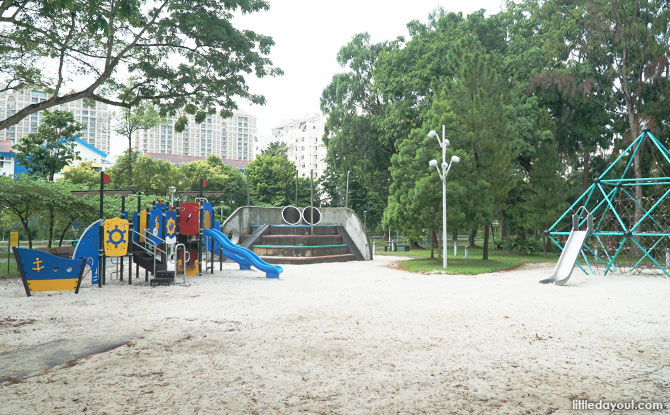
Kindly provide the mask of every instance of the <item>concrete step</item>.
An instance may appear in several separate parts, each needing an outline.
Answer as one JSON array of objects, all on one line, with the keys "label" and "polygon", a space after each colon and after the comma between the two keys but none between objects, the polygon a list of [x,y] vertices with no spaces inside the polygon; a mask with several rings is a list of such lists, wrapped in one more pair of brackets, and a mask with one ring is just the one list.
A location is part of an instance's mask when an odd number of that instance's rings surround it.
[{"label": "concrete step", "polygon": [[330,255],[306,257],[277,256],[261,256],[262,259],[271,264],[308,264],[351,261],[355,260],[355,255],[351,254],[341,254],[337,255]]},{"label": "concrete step", "polygon": [[261,236],[259,245],[293,245],[302,246],[309,245],[313,246],[322,245],[337,245],[343,243],[341,235],[265,235]]},{"label": "concrete step", "polygon": [[[337,225],[315,225],[312,227],[309,225],[270,225],[266,235],[270,234],[275,235],[310,235],[313,229],[313,234],[318,235],[338,235]],[[260,225],[251,225],[251,230],[252,232]]]},{"label": "concrete step", "polygon": [[292,245],[288,246],[276,245],[252,245],[253,252],[262,257],[267,256],[303,257],[313,257],[344,254],[349,254],[349,249],[347,244],[337,244],[333,245]]}]

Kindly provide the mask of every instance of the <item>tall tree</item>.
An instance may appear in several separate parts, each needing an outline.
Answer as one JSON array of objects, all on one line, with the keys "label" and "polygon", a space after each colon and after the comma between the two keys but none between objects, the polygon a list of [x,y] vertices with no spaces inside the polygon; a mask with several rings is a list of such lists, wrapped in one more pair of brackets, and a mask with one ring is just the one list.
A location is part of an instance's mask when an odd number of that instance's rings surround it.
[{"label": "tall tree", "polygon": [[63,176],[63,180],[73,185],[87,189],[95,189],[99,187],[100,175],[99,171],[93,168],[93,162],[81,162],[79,165],[66,168],[64,168],[62,172]]},{"label": "tall tree", "polygon": [[52,112],[46,110],[43,114],[42,122],[36,133],[31,133],[27,136],[20,139],[14,147],[17,162],[35,174],[52,182],[55,174],[77,157],[78,153],[75,149],[75,135],[85,127],[75,120],[71,112],[57,110]]},{"label": "tall tree", "polygon": [[[179,173],[177,167],[167,161],[159,160],[154,160],[149,157],[140,155],[136,158],[134,173],[134,188],[139,192],[150,195],[167,195],[169,192],[169,187],[178,184],[180,179]],[[127,179],[126,171],[128,154],[125,151],[122,156],[118,157],[114,166],[105,170],[110,177],[110,182],[113,187],[119,188],[124,187]]]},{"label": "tall tree", "polygon": [[324,136],[324,142],[327,147],[326,161],[336,175],[345,175],[348,170],[360,180],[363,185],[371,189],[377,189],[385,198],[388,191],[389,179],[388,169],[391,157],[396,151],[393,141],[382,134],[378,121],[384,117],[384,109],[382,98],[376,89],[373,77],[376,59],[388,44],[371,44],[369,33],[357,34],[348,44],[341,48],[337,56],[337,61],[346,71],[334,75],[330,84],[322,91],[321,110],[328,115]]},{"label": "tall tree", "polygon": [[136,158],[136,154],[132,148],[132,140],[133,136],[136,132],[149,129],[157,125],[160,121],[160,116],[152,104],[143,101],[132,108],[122,108],[121,112],[117,121],[117,125],[116,132],[128,139],[128,154],[131,156],[127,158],[128,165],[127,166],[128,187],[132,186],[132,165]]},{"label": "tall tree", "polygon": [[501,62],[495,55],[487,53],[477,38],[471,35],[463,38],[452,51],[450,62],[454,65],[454,79],[447,83],[446,94],[449,106],[460,121],[460,128],[449,131],[447,137],[455,148],[463,148],[472,159],[477,180],[482,180],[490,186],[487,194],[490,198],[490,205],[480,210],[476,220],[470,222],[470,226],[484,226],[484,242],[483,259],[488,259],[489,229],[493,219],[501,210],[509,192],[516,184],[517,177],[514,173],[514,161],[518,153],[518,137],[508,129],[509,104],[510,105],[508,85],[502,76]]},{"label": "tall tree", "polygon": [[[267,0],[104,0],[93,3],[85,0],[54,1],[17,0],[0,2],[0,21],[3,25],[3,34],[0,38],[0,50],[2,50],[0,83],[7,89],[38,87],[50,93],[44,102],[33,103],[0,121],[0,130],[14,125],[30,114],[75,100],[87,98],[130,109],[141,101],[150,100],[160,106],[161,112],[173,114],[183,107],[188,114],[195,114],[197,122],[219,109],[222,115],[228,115],[236,108],[235,97],[241,97],[258,104],[264,102],[264,97],[249,92],[244,76],[253,72],[256,77],[281,74],[268,57],[273,40],[250,30],[240,30],[232,25],[233,13],[251,13],[270,8]],[[132,100],[111,98],[122,88],[123,68],[134,76],[127,91],[132,94]],[[68,78],[75,73],[84,74],[83,79],[74,84]],[[43,60],[51,60],[55,65],[36,65]]]},{"label": "tall tree", "polygon": [[282,155],[288,158],[288,146],[286,143],[279,141],[274,141],[269,144],[267,148],[261,151],[261,155]]},{"label": "tall tree", "polygon": [[246,185],[242,173],[237,169],[223,163],[221,159],[215,155],[211,154],[205,161],[197,161],[188,163],[181,166],[178,170],[180,181],[179,188],[185,190],[198,190],[200,185],[200,179],[204,177],[207,181],[207,190],[220,191],[224,193],[223,197],[218,198],[219,201],[224,203],[231,211],[240,206],[246,204]]},{"label": "tall tree", "polygon": [[0,205],[5,212],[11,212],[20,222],[29,243],[29,248],[32,248],[32,243],[33,235],[29,225],[30,219],[40,212],[43,207],[41,195],[46,192],[47,182],[33,180],[23,174],[21,177],[15,178],[4,176],[0,176]]},{"label": "tall tree", "polygon": [[[279,207],[293,204],[295,195],[295,175],[296,167],[294,163],[288,160],[287,156],[280,154],[264,154],[257,157],[247,168],[251,199],[252,203],[256,205],[266,205]],[[309,186],[309,181],[300,181],[298,185]],[[316,200],[320,200],[318,193],[315,193]]]},{"label": "tall tree", "polygon": [[[566,62],[566,66],[577,62],[587,67],[596,83],[600,82],[608,114],[607,124],[613,127],[616,133],[625,139],[616,146],[626,145],[638,136],[643,125],[662,129],[669,115],[665,103],[670,82],[670,10],[667,0],[602,0],[566,2],[559,0],[537,3],[529,0],[520,5],[527,19],[536,21],[539,32],[552,39],[543,51],[556,62]],[[632,161],[635,177],[643,176],[638,152]],[[642,188],[636,185],[635,196],[639,202],[642,198]],[[637,205],[635,215],[638,219],[642,212]]]}]

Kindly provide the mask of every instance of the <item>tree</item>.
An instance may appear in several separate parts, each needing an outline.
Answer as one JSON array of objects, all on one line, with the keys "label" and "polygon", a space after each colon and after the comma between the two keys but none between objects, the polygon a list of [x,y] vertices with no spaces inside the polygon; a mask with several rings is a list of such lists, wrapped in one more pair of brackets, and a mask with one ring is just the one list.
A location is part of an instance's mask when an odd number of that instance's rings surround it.
[{"label": "tree", "polygon": [[[81,220],[85,223],[89,223],[95,220],[99,211],[99,203],[95,197],[85,196],[76,196],[71,192],[77,187],[67,183],[54,183],[49,186],[49,193],[40,196],[49,207],[49,209],[53,208],[55,213],[54,218],[54,227],[60,230],[58,237],[58,246],[61,246],[67,232],[76,220]],[[50,232],[48,247],[52,247],[53,232]]]},{"label": "tree", "polygon": [[[267,56],[274,41],[253,31],[236,29],[232,23],[234,13],[251,13],[270,8],[266,0],[195,0],[123,1],[113,0],[93,3],[83,0],[57,1],[18,0],[0,2],[0,21],[3,25],[3,35],[0,39],[0,48],[3,52],[0,82],[6,89],[41,88],[50,94],[44,102],[33,103],[0,121],[0,130],[15,124],[30,114],[72,101],[86,98],[130,109],[140,102],[148,100],[159,106],[162,114],[174,114],[183,107],[188,114],[195,114],[198,123],[219,107],[222,116],[227,116],[236,108],[235,97],[245,98],[256,104],[264,103],[264,97],[249,92],[244,76],[252,72],[258,77],[281,74]],[[77,89],[67,92],[69,74],[84,73],[85,79],[77,84]],[[122,87],[123,68],[133,75],[127,88]],[[47,59],[53,61],[53,71],[38,68],[52,68],[40,62]],[[122,99],[110,98],[124,89]],[[178,128],[184,128],[186,118],[182,117]]]},{"label": "tree", "polygon": [[20,139],[14,147],[17,162],[28,169],[34,174],[53,182],[55,174],[77,157],[78,153],[75,149],[75,135],[85,127],[75,120],[71,112],[57,110],[52,112],[46,110],[43,114],[42,123],[36,132]]},{"label": "tree", "polygon": [[[601,84],[602,93],[600,97],[607,112],[606,122],[623,140],[613,143],[618,147],[626,146],[640,134],[643,125],[662,130],[670,118],[670,111],[665,103],[670,82],[669,72],[670,66],[670,13],[666,0],[643,0],[637,1],[615,0],[603,0],[568,2],[554,0],[537,4],[529,0],[519,6],[523,20],[533,20],[543,38],[551,38],[543,52],[555,62],[565,62],[566,66],[578,62],[593,74],[592,78]],[[642,168],[638,151],[633,159],[633,170],[636,178],[642,177]],[[642,186],[635,186],[635,195],[639,206],[642,202]],[[641,215],[641,208],[636,206],[635,215],[637,220]]]},{"label": "tree", "polygon": [[124,136],[128,139],[128,154],[131,156],[126,159],[128,163],[127,167],[128,181],[127,183],[129,187],[132,186],[132,165],[137,154],[132,149],[132,137],[136,132],[149,129],[157,125],[160,121],[160,117],[153,105],[145,102],[141,102],[132,108],[122,108],[121,113],[117,121],[118,122],[116,130],[117,133]]},{"label": "tree", "polygon": [[460,127],[447,131],[447,137],[455,148],[464,149],[473,161],[476,181],[482,180],[490,186],[487,192],[488,199],[477,211],[476,219],[470,222],[470,226],[484,226],[484,242],[483,259],[488,259],[489,228],[494,216],[501,211],[510,190],[515,186],[514,161],[518,152],[518,138],[508,130],[509,95],[508,86],[501,75],[500,62],[494,55],[488,54],[477,39],[473,36],[465,36],[453,50],[450,61],[454,64],[454,79],[447,84],[446,95],[448,104],[459,121]]},{"label": "tree", "polygon": [[[78,153],[75,149],[75,135],[83,129],[83,125],[74,120],[72,112],[44,110],[42,123],[36,132],[22,138],[14,148],[17,162],[27,168],[35,175],[46,179],[51,183],[54,179],[54,175],[76,158]],[[48,208],[49,213],[48,218],[48,245],[50,248],[53,236],[54,214],[54,205],[49,203]],[[47,195],[39,195],[43,199]]]},{"label": "tree", "polygon": [[195,161],[182,165],[178,170],[180,178],[179,188],[185,190],[191,190],[195,191],[199,190],[201,177],[207,180],[207,190],[223,192],[224,196],[215,198],[231,210],[246,204],[246,185],[243,175],[239,170],[227,165],[216,155],[210,154],[206,161]]},{"label": "tree", "polygon": [[[437,172],[429,166],[429,160],[434,159],[441,160],[441,150],[437,140],[428,136],[428,131],[438,125],[445,125],[448,132],[461,130],[461,122],[444,99],[436,99],[430,109],[423,114],[423,126],[412,130],[409,137],[400,143],[398,153],[392,157],[392,165],[390,169],[392,180],[389,192],[388,206],[384,212],[383,224],[385,228],[399,230],[409,239],[417,241],[428,233],[433,241],[435,236],[442,227],[442,186]],[[446,191],[448,206],[448,223],[451,229],[457,229],[467,223],[477,220],[476,212],[480,211],[485,204],[483,198],[488,186],[476,178],[472,160],[462,147],[452,146],[447,151],[447,159],[456,153],[461,159],[460,163],[451,170],[448,177]],[[441,245],[442,238],[436,238]],[[440,257],[443,250],[438,249]]]},{"label": "tree", "polygon": [[[371,44],[369,33],[358,34],[347,44],[341,48],[337,56],[338,63],[345,68],[344,72],[334,75],[330,84],[322,91],[321,110],[328,115],[324,135],[324,143],[327,147],[328,177],[324,178],[323,183],[331,199],[330,203],[339,206],[344,205],[344,192],[341,178],[346,176],[348,171],[362,187],[367,195],[375,195],[377,201],[387,199],[390,181],[389,168],[392,156],[396,151],[395,142],[397,137],[386,136],[380,127],[386,115],[384,101],[376,86],[373,73],[379,56],[390,44],[385,43]],[[371,220],[376,223],[380,222],[382,210],[375,201],[370,200],[371,205],[369,211],[375,215]]]},{"label": "tree", "polygon": [[[249,177],[250,194],[252,202],[257,205],[266,205],[279,207],[293,204],[295,195],[295,178],[296,166],[286,156],[279,154],[262,154],[247,166],[247,173]],[[320,199],[315,187],[315,199],[320,201]],[[302,181],[303,187],[305,182],[309,185],[309,181]]]},{"label": "tree", "polygon": [[[140,155],[135,162],[134,177],[134,189],[148,195],[165,195],[169,194],[168,187],[179,184],[180,176],[177,167],[167,161],[159,160],[154,160],[149,157]],[[122,156],[118,157],[114,166],[106,170],[110,178],[111,187],[119,188],[123,187],[127,181],[126,168],[128,164],[129,153],[125,152]]]},{"label": "tree", "polygon": [[261,155],[282,155],[288,158],[288,146],[286,143],[279,141],[274,141],[269,144],[267,148],[261,151]]},{"label": "tree", "polygon": [[70,166],[62,170],[63,180],[71,184],[83,187],[86,189],[95,189],[99,188],[100,177],[100,173],[92,167],[92,162],[83,162],[76,166]]},{"label": "tree", "polygon": [[47,192],[45,189],[48,184],[42,181],[36,181],[24,175],[17,178],[4,176],[0,176],[0,206],[5,210],[12,213],[20,222],[23,228],[25,236],[28,238],[29,248],[32,248],[32,233],[29,224],[29,220],[38,213],[43,208],[41,195]]}]

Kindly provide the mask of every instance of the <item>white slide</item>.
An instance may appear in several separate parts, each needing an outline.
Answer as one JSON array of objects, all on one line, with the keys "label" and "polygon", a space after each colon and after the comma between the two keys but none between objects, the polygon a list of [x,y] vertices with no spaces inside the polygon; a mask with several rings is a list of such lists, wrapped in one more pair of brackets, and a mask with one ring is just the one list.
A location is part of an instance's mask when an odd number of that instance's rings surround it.
[{"label": "white slide", "polygon": [[584,231],[573,230],[570,234],[551,277],[540,281],[542,284],[553,283],[557,285],[562,285],[566,284],[570,277],[588,235],[590,231],[586,230]]}]

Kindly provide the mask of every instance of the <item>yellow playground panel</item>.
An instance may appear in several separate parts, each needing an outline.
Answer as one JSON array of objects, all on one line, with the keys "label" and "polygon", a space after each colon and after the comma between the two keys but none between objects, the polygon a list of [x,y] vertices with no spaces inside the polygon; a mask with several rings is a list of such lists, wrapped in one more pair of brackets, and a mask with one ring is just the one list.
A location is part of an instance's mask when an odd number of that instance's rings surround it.
[{"label": "yellow playground panel", "polygon": [[105,255],[109,257],[113,257],[126,256],[128,249],[129,224],[128,220],[121,218],[111,218],[104,221],[104,245]]},{"label": "yellow playground panel", "polygon": [[143,236],[146,228],[147,228],[147,213],[146,209],[139,212],[139,234],[140,232],[139,241],[140,243],[144,243],[145,241]]},{"label": "yellow playground panel", "polygon": [[[187,264],[186,267],[186,273],[185,271],[186,276],[198,276],[199,267],[197,263],[197,262],[194,264]],[[178,273],[183,272],[183,264],[181,259],[179,259],[178,262],[177,267],[177,271]]]}]

